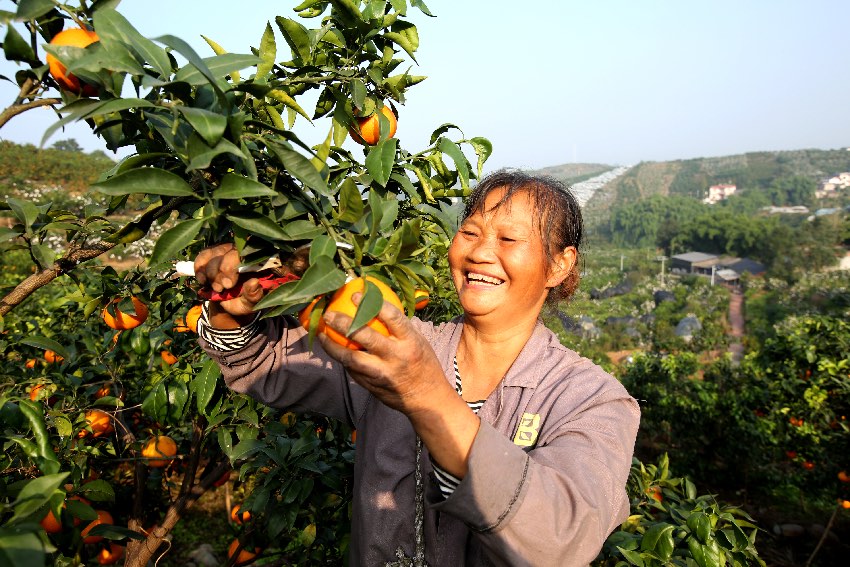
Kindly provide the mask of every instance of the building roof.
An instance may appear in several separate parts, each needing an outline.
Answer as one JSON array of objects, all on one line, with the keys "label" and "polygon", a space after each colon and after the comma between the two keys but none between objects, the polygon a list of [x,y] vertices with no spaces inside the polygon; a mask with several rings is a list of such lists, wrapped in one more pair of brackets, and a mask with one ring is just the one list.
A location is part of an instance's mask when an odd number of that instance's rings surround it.
[{"label": "building roof", "polygon": [[765,272],[766,268],[763,264],[747,258],[744,258],[729,267],[730,269],[734,270],[740,274],[747,272],[754,274],[759,274]]},{"label": "building roof", "polygon": [[717,258],[716,255],[699,252],[690,252],[672,256],[673,259],[679,260],[691,263],[702,262],[708,260]]},{"label": "building roof", "polygon": [[729,269],[720,269],[715,272],[715,276],[724,281],[729,282],[735,281],[739,279],[739,274],[735,270]]}]

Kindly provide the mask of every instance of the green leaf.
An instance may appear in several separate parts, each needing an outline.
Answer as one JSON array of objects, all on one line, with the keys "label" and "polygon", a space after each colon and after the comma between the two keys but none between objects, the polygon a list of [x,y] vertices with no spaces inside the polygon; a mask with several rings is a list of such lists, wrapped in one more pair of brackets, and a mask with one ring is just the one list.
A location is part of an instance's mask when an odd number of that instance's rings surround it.
[{"label": "green leaf", "polygon": [[80,488],[79,492],[88,499],[97,502],[114,502],[115,498],[115,494],[111,485],[107,482],[103,480],[95,480],[85,484]]},{"label": "green leaf", "polygon": [[295,111],[309,121],[312,122],[309,116],[299,104],[288,94],[285,91],[278,89],[267,92],[266,96],[274,100],[283,104],[290,109]]},{"label": "green leaf", "polygon": [[262,441],[251,439],[247,439],[240,442],[235,446],[233,447],[229,457],[231,461],[235,461],[246,458],[259,451],[264,445]]},{"label": "green leaf", "polygon": [[35,60],[35,54],[31,46],[17,31],[13,25],[7,25],[7,33],[3,42],[3,49],[6,60],[15,61],[21,61],[26,62]]},{"label": "green leaf", "polygon": [[365,291],[355,313],[348,332],[346,336],[349,336],[367,324],[378,315],[383,305],[383,296],[379,288],[372,282],[365,280]]},{"label": "green leaf", "polygon": [[711,522],[708,515],[702,512],[694,512],[687,518],[687,525],[691,532],[695,534],[701,543],[707,543],[711,532]]},{"label": "green leaf", "polygon": [[127,538],[143,541],[147,538],[139,532],[115,525],[102,524],[98,524],[91,529],[87,534],[93,536],[103,536],[105,539],[118,541]]},{"label": "green leaf", "polygon": [[44,15],[56,6],[52,0],[21,0],[18,5],[16,13],[16,19],[24,21],[29,20],[33,20]]},{"label": "green leaf", "polygon": [[366,87],[362,80],[355,78],[351,80],[352,103],[355,108],[363,108],[367,93]]},{"label": "green leaf", "polygon": [[99,9],[94,14],[93,18],[94,26],[101,41],[108,50],[114,42],[128,46],[140,64],[149,63],[162,78],[168,78],[171,74],[171,63],[165,50],[140,34],[124,16],[114,10],[108,9]]},{"label": "green leaf", "polygon": [[278,194],[272,189],[261,183],[233,173],[228,173],[223,178],[220,187],[214,191],[213,196],[218,199],[238,199],[254,197],[273,197]]},{"label": "green leaf", "polygon": [[308,65],[312,63],[312,55],[310,49],[310,39],[308,31],[303,25],[296,21],[291,19],[278,16],[275,20],[285,40],[291,49],[293,60],[298,64],[306,64]]},{"label": "green leaf", "polygon": [[273,69],[276,59],[276,43],[274,33],[270,24],[268,21],[260,42],[259,55],[261,62],[257,65],[256,80],[265,80],[265,78]]},{"label": "green leaf", "polygon": [[315,263],[320,256],[324,256],[332,258],[336,255],[336,242],[330,237],[326,235],[321,235],[315,238],[314,238],[310,246],[309,255],[310,264]]},{"label": "green leaf", "polygon": [[629,564],[634,565],[638,567],[644,567],[645,563],[643,559],[641,554],[633,551],[627,550],[623,548],[618,546],[617,548],[620,553],[625,557]]},{"label": "green leaf", "polygon": [[34,479],[27,482],[18,495],[15,501],[12,505],[14,509],[14,514],[8,523],[13,524],[29,517],[40,508],[44,506],[71,472],[61,472],[54,474],[48,474]]},{"label": "green leaf", "polygon": [[477,178],[481,178],[483,174],[483,166],[492,153],[493,149],[492,144],[488,139],[481,137],[474,137],[468,141],[473,148],[478,158],[477,165]]},{"label": "green leaf", "polygon": [[203,139],[210,146],[215,146],[222,137],[225,131],[227,124],[227,119],[224,115],[202,109],[183,106],[175,107],[180,111],[193,128]]},{"label": "green leaf", "polygon": [[41,538],[38,531],[24,527],[18,528],[14,526],[4,526],[0,531],[0,565],[15,566],[25,566],[40,567],[45,565],[46,556],[44,543]]},{"label": "green leaf", "polygon": [[173,227],[164,232],[157,240],[153,251],[148,264],[152,266],[175,259],[180,251],[186,249],[197,236],[206,221],[202,219],[193,219],[180,222]]},{"label": "green leaf", "polygon": [[44,133],[41,140],[40,145],[43,146],[57,130],[69,123],[78,120],[87,115],[96,112],[98,108],[103,106],[108,103],[102,101],[85,98],[81,98],[74,102],[65,106],[60,110],[63,114],[67,113],[67,115],[47,128]]},{"label": "green leaf", "polygon": [[674,526],[662,522],[651,526],[645,533],[642,539],[641,546],[641,550],[652,552],[661,559],[666,560],[671,557],[674,547],[673,534]]},{"label": "green leaf", "polygon": [[220,367],[211,359],[208,359],[204,364],[199,372],[196,373],[192,383],[196,398],[198,411],[203,415],[207,415],[207,407],[214,395],[218,380],[221,375]]},{"label": "green leaf", "polygon": [[290,240],[290,236],[279,224],[268,217],[258,213],[243,212],[239,214],[227,214],[226,218],[236,225],[246,230],[250,233],[267,239],[276,240],[282,240],[286,241]]},{"label": "green leaf", "polygon": [[97,191],[110,195],[149,194],[167,196],[189,196],[193,194],[191,186],[178,175],[162,169],[146,167],[128,171],[101,182],[94,183],[91,187]]},{"label": "green leaf", "polygon": [[396,44],[400,47],[416,62],[415,53],[419,46],[419,41],[418,32],[416,26],[409,22],[399,21],[391,26],[391,31],[383,34],[384,38]]},{"label": "green leaf", "polygon": [[397,139],[391,138],[380,142],[368,151],[365,163],[367,170],[372,177],[381,187],[385,187],[391,175],[396,153]]},{"label": "green leaf", "polygon": [[27,345],[44,350],[52,350],[64,358],[68,358],[68,353],[64,346],[63,346],[54,340],[40,336],[33,336],[22,339],[20,342]]},{"label": "green leaf", "polygon": [[340,188],[339,196],[338,217],[341,222],[354,223],[358,221],[363,216],[364,210],[364,202],[357,185],[350,177],[345,179]]},{"label": "green leaf", "polygon": [[469,188],[469,176],[468,163],[459,146],[446,138],[442,137],[438,143],[438,149],[442,152],[450,157],[454,162],[458,173],[461,178],[462,184],[462,188]]},{"label": "green leaf", "polygon": [[227,139],[222,138],[212,147],[206,144],[199,135],[193,133],[190,137],[188,143],[188,154],[190,162],[187,167],[187,171],[199,170],[208,168],[214,158],[222,154],[231,154],[237,157],[244,162],[248,159],[245,152]]},{"label": "green leaf", "polygon": [[6,202],[20,222],[24,224],[27,233],[31,232],[32,225],[36,222],[39,214],[38,209],[33,202],[21,200],[9,197]]},{"label": "green leaf", "polygon": [[301,219],[292,221],[286,224],[285,230],[290,240],[310,240],[324,233],[325,229],[312,223],[311,221]]},{"label": "green leaf", "polygon": [[327,184],[320,174],[309,160],[299,153],[292,149],[281,144],[274,144],[270,146],[272,150],[279,158],[288,172],[296,178],[308,188],[324,196],[330,196],[331,192]]}]

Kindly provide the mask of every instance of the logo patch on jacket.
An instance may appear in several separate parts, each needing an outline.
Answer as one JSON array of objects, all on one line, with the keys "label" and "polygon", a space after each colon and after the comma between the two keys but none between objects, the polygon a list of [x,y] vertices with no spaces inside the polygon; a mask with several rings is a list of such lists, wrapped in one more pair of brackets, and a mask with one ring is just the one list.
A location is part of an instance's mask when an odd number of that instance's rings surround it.
[{"label": "logo patch on jacket", "polygon": [[538,432],[540,424],[540,414],[524,413],[520,419],[519,425],[513,443],[519,446],[526,447],[531,447],[536,443],[538,436]]}]

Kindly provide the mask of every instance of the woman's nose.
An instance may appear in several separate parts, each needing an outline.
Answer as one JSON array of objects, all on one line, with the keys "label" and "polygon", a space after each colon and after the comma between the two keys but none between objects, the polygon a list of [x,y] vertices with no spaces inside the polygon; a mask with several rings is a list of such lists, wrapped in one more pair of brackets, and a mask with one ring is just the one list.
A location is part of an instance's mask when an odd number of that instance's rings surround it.
[{"label": "woman's nose", "polygon": [[469,260],[475,262],[491,262],[495,259],[496,253],[495,255],[496,240],[492,238],[481,237],[472,244],[468,256]]}]

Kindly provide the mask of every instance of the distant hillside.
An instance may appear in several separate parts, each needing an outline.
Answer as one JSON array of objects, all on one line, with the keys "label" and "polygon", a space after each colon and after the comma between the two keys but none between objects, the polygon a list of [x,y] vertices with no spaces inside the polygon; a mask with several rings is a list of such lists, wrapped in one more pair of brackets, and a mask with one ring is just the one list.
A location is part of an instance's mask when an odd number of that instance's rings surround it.
[{"label": "distant hillside", "polygon": [[572,163],[555,166],[551,166],[534,171],[534,173],[550,176],[560,180],[569,185],[581,182],[611,170],[616,166],[601,164],[579,163]]},{"label": "distant hillside", "polygon": [[20,145],[7,141],[0,141],[0,198],[30,190],[46,190],[61,189],[70,193],[77,193],[83,191],[105,171],[114,166],[115,162],[102,152],[84,153],[80,151],[52,149],[40,149],[32,145]]},{"label": "distant hillside", "polygon": [[755,152],[738,155],[710,158],[700,158],[663,162],[642,162],[597,192],[587,205],[588,210],[597,212],[608,210],[615,204],[633,202],[656,194],[689,196],[698,199],[704,198],[710,185],[727,183],[737,185],[740,191],[764,189],[777,178],[795,176],[804,176],[817,181],[840,172],[850,171],[850,151],[842,149],[834,150],[807,149],[803,150],[771,152]]}]

